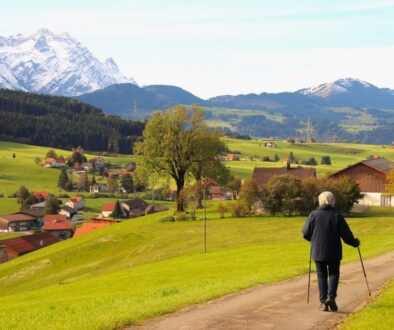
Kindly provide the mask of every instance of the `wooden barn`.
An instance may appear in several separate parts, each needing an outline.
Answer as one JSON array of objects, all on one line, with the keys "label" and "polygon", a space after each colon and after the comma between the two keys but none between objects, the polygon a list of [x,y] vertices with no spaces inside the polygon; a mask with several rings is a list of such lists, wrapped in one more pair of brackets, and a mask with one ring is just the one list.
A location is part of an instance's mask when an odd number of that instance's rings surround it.
[{"label": "wooden barn", "polygon": [[272,177],[280,175],[291,175],[301,180],[316,177],[316,170],[313,168],[306,168],[299,166],[295,167],[291,167],[290,163],[285,163],[286,166],[281,168],[271,168],[255,167],[253,172],[252,177],[259,188],[262,188]]},{"label": "wooden barn", "polygon": [[394,199],[390,195],[385,193],[385,188],[387,181],[387,176],[390,170],[394,169],[394,162],[380,157],[375,157],[370,159],[364,160],[349,166],[331,175],[330,177],[335,179],[345,176],[352,178],[359,184],[363,197],[358,203],[362,205],[387,206],[391,204],[394,205]]}]

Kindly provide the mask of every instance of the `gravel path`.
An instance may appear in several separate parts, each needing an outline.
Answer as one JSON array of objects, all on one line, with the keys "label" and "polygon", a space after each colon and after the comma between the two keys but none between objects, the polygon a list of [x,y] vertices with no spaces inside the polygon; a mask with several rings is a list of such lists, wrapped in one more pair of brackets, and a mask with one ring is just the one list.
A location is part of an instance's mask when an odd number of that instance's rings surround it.
[{"label": "gravel path", "polygon": [[[307,275],[274,284],[258,286],[250,289],[202,304],[191,306],[171,314],[148,321],[142,325],[126,327],[124,329],[144,329],[187,330],[220,329],[226,330],[237,329],[333,329],[337,323],[369,301],[368,293],[361,267],[360,262],[355,262],[341,267],[341,277],[337,300],[339,311],[335,313],[317,311],[318,299],[316,273],[312,274],[311,295],[310,304],[306,305]],[[383,284],[394,277],[394,251],[364,261],[371,290],[376,293]]]}]

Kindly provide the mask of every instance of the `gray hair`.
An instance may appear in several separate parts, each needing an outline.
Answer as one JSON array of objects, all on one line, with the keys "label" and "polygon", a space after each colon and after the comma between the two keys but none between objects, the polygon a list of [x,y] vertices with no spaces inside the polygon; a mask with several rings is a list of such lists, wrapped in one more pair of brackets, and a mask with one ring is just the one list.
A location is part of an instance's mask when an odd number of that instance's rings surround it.
[{"label": "gray hair", "polygon": [[332,206],[332,208],[335,204],[335,199],[334,195],[330,192],[328,191],[324,191],[318,196],[319,206],[328,205]]}]

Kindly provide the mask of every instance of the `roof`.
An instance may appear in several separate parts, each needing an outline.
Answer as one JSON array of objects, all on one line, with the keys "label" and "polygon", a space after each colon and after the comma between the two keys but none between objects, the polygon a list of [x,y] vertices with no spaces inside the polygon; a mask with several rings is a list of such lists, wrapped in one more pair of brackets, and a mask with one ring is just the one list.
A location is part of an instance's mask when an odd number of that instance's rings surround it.
[{"label": "roof", "polygon": [[5,215],[0,215],[0,219],[5,221],[8,222],[14,222],[33,221],[37,219],[37,218],[38,217],[34,216],[20,212],[17,212],[17,213]]},{"label": "roof", "polygon": [[56,220],[59,221],[66,221],[67,219],[68,218],[64,215],[56,214],[48,214],[44,216],[44,222],[52,222]]},{"label": "roof", "polygon": [[4,240],[0,241],[2,245],[20,255],[33,251],[52,244],[56,243],[61,240],[54,236],[49,233],[42,232],[40,233],[24,236],[17,237]]},{"label": "roof", "polygon": [[71,201],[75,203],[79,203],[82,199],[83,201],[83,197],[81,196],[77,196],[69,198],[69,201]]},{"label": "roof", "polygon": [[65,205],[61,207],[61,210],[63,210],[67,212],[73,214],[71,213],[76,213],[78,212],[77,209],[70,207],[66,205]]},{"label": "roof", "polygon": [[33,194],[32,194],[35,198],[40,199],[48,199],[48,198],[50,194],[48,192],[42,191],[44,192],[33,192]]},{"label": "roof", "polygon": [[46,201],[42,201],[42,202],[37,203],[30,206],[30,208],[45,208],[46,204]]},{"label": "roof", "polygon": [[82,226],[76,229],[76,230],[73,237],[81,236],[86,234],[111,225],[111,222],[106,222],[108,223],[101,222],[103,223],[86,223]]},{"label": "roof", "polygon": [[72,226],[70,221],[69,221],[65,215],[56,214],[52,214],[50,215],[45,215],[44,220],[44,224],[43,228],[45,231],[52,230],[72,230]]},{"label": "roof", "polygon": [[51,157],[49,158],[48,158],[44,161],[47,163],[52,163],[54,161],[57,163],[65,163],[65,159],[63,158],[55,158]]},{"label": "roof", "polygon": [[336,172],[329,176],[334,176],[352,168],[358,165],[362,164],[385,174],[389,173],[391,169],[394,169],[394,162],[393,162],[382,157],[377,157],[369,159],[363,160],[347,167]]},{"label": "roof", "polygon": [[113,218],[91,218],[91,222],[94,223],[109,223],[113,224],[118,223],[121,221]]},{"label": "roof", "polygon": [[44,216],[45,212],[46,211],[42,208],[36,209],[32,209],[28,208],[30,209],[25,209],[19,212],[25,214],[30,215],[37,218]]},{"label": "roof", "polygon": [[292,175],[301,180],[312,177],[316,177],[316,172],[314,168],[293,167],[287,168],[288,167],[276,168],[267,168],[255,167],[252,176],[258,186],[262,186],[266,184],[272,177],[280,175],[285,175],[287,174]]},{"label": "roof", "polygon": [[104,211],[111,211],[111,212],[115,210],[115,203],[104,203],[102,207],[102,211],[101,209],[102,213]]},{"label": "roof", "polygon": [[144,209],[148,207],[150,205],[142,199],[140,198],[134,198],[134,199],[122,201],[121,203],[129,206],[130,210]]}]

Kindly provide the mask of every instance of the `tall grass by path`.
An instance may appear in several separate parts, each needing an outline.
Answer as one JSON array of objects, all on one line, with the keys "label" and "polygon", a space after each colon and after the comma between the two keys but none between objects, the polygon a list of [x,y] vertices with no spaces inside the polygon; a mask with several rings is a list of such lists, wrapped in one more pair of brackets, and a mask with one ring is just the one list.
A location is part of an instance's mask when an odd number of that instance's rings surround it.
[{"label": "tall grass by path", "polygon": [[[306,218],[300,217],[285,218],[277,217],[267,217],[212,219],[218,215],[210,208],[208,226],[208,253],[202,253],[202,221],[158,223],[160,215],[156,214],[112,226],[88,235],[62,242],[0,266],[0,312],[1,324],[6,328],[25,328],[44,329],[49,323],[53,329],[109,329],[172,311],[190,304],[204,301],[262,283],[269,283],[303,274],[308,270],[309,246],[302,238],[300,230]],[[369,257],[394,248],[394,221],[387,213],[348,219],[356,236],[361,238],[364,256]],[[357,250],[346,246],[344,250],[345,262],[358,259]]]},{"label": "tall grass by path", "polygon": [[347,318],[345,322],[341,325],[341,329],[348,330],[368,329],[371,330],[390,330],[394,329],[394,280],[389,282],[385,288],[374,302],[365,308]]}]

